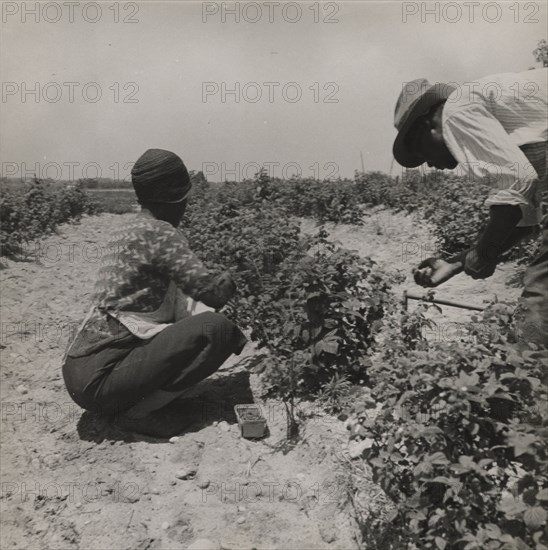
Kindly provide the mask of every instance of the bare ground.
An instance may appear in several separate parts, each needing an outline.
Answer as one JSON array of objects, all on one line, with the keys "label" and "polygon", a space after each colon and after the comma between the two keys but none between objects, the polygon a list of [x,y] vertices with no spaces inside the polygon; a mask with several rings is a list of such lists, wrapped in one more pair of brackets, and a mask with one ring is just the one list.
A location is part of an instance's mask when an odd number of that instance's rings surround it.
[{"label": "bare ground", "polygon": [[[347,432],[342,422],[321,413],[310,404],[301,406],[304,418],[301,440],[292,445],[285,442],[286,415],[282,402],[261,400],[260,384],[249,368],[257,354],[250,344],[241,356],[230,359],[216,375],[197,386],[187,399],[195,410],[195,423],[173,443],[129,435],[115,429],[107,419],[82,411],[67,395],[61,375],[61,361],[68,337],[68,326],[85,316],[100,257],[112,228],[123,223],[130,215],[107,215],[85,218],[80,225],[66,225],[31,251],[29,262],[5,261],[0,276],[2,288],[1,481],[1,549],[177,549],[188,548],[259,549],[353,549],[367,546],[358,535],[348,497],[348,475],[344,464],[348,462]],[[330,228],[333,238],[390,268],[408,273],[427,251],[432,241],[427,230],[412,217],[375,209],[368,214],[365,227],[338,226]],[[461,274],[442,289],[445,297],[480,302],[485,298],[515,299],[520,292],[504,284],[515,268],[510,265],[500,268],[491,280],[476,282]],[[269,424],[269,436],[257,442],[240,438],[232,406],[251,402],[261,403]],[[441,325],[469,320],[470,312],[446,307],[436,320]],[[405,288],[419,290],[409,279],[398,288],[398,293]],[[305,220],[303,230],[310,231],[315,225]],[[186,470],[196,472],[181,479]]]}]

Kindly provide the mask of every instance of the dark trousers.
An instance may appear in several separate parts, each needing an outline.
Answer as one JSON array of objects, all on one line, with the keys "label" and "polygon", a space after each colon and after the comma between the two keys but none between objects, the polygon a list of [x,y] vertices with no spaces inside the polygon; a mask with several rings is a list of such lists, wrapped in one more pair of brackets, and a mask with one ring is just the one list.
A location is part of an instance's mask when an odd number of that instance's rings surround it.
[{"label": "dark trousers", "polygon": [[545,221],[542,244],[538,254],[526,271],[524,279],[524,288],[521,299],[524,310],[523,318],[518,321],[518,338],[524,342],[532,342],[539,346],[548,347],[548,228]]},{"label": "dark trousers", "polygon": [[247,340],[238,327],[221,314],[206,312],[174,323],[149,340],[142,340],[135,337],[126,338],[90,355],[79,357],[68,356],[63,367],[63,374],[66,386],[73,400],[83,408],[96,412],[115,413],[127,410],[144,398],[157,390],[177,392],[194,385],[216,371],[232,353],[240,354]]}]

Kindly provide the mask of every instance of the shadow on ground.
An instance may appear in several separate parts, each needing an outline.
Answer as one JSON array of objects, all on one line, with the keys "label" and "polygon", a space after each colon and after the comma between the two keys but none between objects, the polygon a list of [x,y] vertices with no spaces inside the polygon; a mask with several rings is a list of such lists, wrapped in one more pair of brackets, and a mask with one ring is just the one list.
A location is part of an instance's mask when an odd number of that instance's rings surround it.
[{"label": "shadow on ground", "polygon": [[[215,422],[225,421],[230,424],[236,423],[234,406],[238,404],[253,403],[254,398],[250,386],[249,378],[251,374],[246,370],[240,370],[236,372],[219,372],[213,377],[206,379],[190,389],[185,395],[168,406],[171,413],[175,416],[180,416],[185,427],[180,433],[190,433],[199,431]],[[77,424],[77,429],[80,439],[100,443],[105,440],[130,442],[143,441],[154,443],[163,443],[166,439],[158,439],[134,433],[125,432],[113,425],[113,417],[88,411],[84,411]]]}]

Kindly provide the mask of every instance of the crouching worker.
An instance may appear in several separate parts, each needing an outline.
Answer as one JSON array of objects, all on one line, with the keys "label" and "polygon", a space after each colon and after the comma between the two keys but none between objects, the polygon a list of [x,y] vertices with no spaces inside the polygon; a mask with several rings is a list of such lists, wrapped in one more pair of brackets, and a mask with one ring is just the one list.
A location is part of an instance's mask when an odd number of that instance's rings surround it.
[{"label": "crouching worker", "polygon": [[73,400],[84,409],[114,416],[114,424],[125,430],[160,437],[169,437],[185,428],[185,419],[170,411],[174,407],[167,407],[187,389],[215,372],[232,353],[239,355],[247,341],[237,326],[220,314],[210,311],[192,315],[189,305],[193,300],[215,309],[222,307],[233,295],[235,286],[228,272],[215,278],[191,251],[185,237],[177,228],[184,213],[191,184],[186,168],[179,156],[167,151],[151,148],[139,158],[132,171],[132,182],[142,210],[121,229],[112,233],[107,252],[102,257],[91,309],[81,325],[65,356],[63,371],[66,386]]}]

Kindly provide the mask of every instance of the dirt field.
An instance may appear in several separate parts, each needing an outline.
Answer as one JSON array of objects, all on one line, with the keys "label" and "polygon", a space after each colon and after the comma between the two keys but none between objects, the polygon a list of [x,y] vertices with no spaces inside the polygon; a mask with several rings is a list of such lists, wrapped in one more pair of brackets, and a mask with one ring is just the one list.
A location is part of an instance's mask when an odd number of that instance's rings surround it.
[{"label": "dirt field", "polygon": [[[365,219],[365,226],[357,228],[349,225],[325,225],[332,239],[339,242],[345,247],[356,251],[361,255],[371,257],[388,270],[398,271],[407,277],[405,281],[394,290],[402,295],[404,290],[424,294],[426,290],[415,284],[410,271],[422,260],[436,253],[435,242],[427,227],[418,217],[394,212],[383,207],[371,208]],[[517,301],[522,290],[508,284],[516,275],[516,266],[513,262],[498,266],[493,276],[485,280],[474,280],[464,274],[460,274],[442,285],[435,290],[435,296],[482,306],[491,301]],[[459,337],[470,323],[473,313],[469,310],[443,306],[441,314],[435,311],[430,312],[438,327],[438,337],[447,340]],[[302,226],[303,231],[311,231],[317,224],[305,219]],[[408,308],[412,309],[417,302],[410,300]],[[435,331],[428,336],[436,337]]]},{"label": "dirt field", "polygon": [[[43,241],[30,262],[5,261],[0,273],[2,288],[2,481],[1,508],[3,520],[0,542],[1,549],[177,549],[185,548],[260,549],[329,549],[352,550],[360,546],[347,496],[347,479],[344,466],[348,459],[347,433],[343,422],[316,412],[311,404],[303,408],[308,417],[304,424],[303,440],[294,446],[284,445],[285,415],[281,402],[261,402],[258,378],[248,373],[256,351],[249,345],[243,355],[228,362],[217,375],[196,387],[188,399],[194,409],[195,423],[174,442],[161,442],[117,432],[106,420],[82,411],[72,402],[65,391],[60,368],[70,326],[86,314],[97,267],[112,228],[122,224],[129,215],[107,215],[85,218],[79,226],[63,226],[58,234]],[[333,229],[332,237],[391,268],[408,272],[426,253],[431,240],[426,229],[413,217],[372,209],[363,228],[340,226]],[[515,268],[509,265],[499,269],[491,280],[475,282],[461,274],[438,292],[442,296],[479,303],[485,298],[514,299],[520,291],[504,284]],[[271,433],[260,442],[240,438],[232,406],[253,401],[263,404]],[[446,307],[437,320],[442,327],[467,322],[471,313]],[[397,290],[418,288],[408,280]],[[303,222],[303,228],[310,231],[314,224]]]}]

